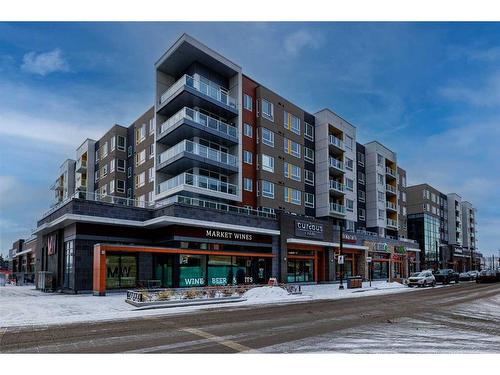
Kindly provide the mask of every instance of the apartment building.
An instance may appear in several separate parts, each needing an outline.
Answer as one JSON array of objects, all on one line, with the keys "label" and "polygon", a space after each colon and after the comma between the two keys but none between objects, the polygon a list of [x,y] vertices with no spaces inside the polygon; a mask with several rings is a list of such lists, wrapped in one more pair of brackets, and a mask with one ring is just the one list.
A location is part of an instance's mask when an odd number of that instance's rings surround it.
[{"label": "apartment building", "polygon": [[398,236],[404,238],[408,238],[407,217],[407,194],[406,190],[407,184],[406,174],[406,170],[397,165],[397,185],[398,193],[397,197],[398,205]]},{"label": "apartment building", "polygon": [[[340,250],[345,257],[344,274],[383,279],[400,278],[418,269],[418,243],[405,238],[406,207],[403,196],[407,173],[396,165],[396,154],[377,142],[361,145],[356,142],[356,127],[329,109],[310,113],[244,74],[241,67],[184,33],[155,64],[155,104],[127,127],[115,125],[98,140],[86,140],[77,151],[77,168],[73,175],[94,194],[77,194],[61,203],[42,216],[35,231],[38,241],[37,269],[53,272],[59,289],[91,290],[102,295],[106,289],[135,287],[149,280],[157,280],[161,286],[176,287],[231,284],[236,282],[265,283],[271,276],[283,282],[320,282],[337,280],[341,271],[337,261]],[[373,258],[373,268],[369,269],[366,258]],[[343,229],[341,248],[340,225]]]},{"label": "apartment building", "polygon": [[76,164],[75,160],[71,159],[66,159],[60,167],[59,170],[58,176],[55,181],[49,189],[54,190],[54,197],[53,206],[69,198],[71,194],[75,191],[75,168]]},{"label": "apartment building", "polygon": [[462,246],[465,256],[469,255],[469,264],[471,264],[473,269],[478,269],[480,264],[478,264],[479,259],[477,259],[477,250],[476,242],[477,240],[477,227],[476,216],[477,210],[471,203],[467,201],[462,201],[462,237],[463,241]]},{"label": "apartment building", "polygon": [[17,285],[22,285],[26,283],[33,283],[35,278],[35,258],[37,241],[36,243],[36,237],[32,237],[26,240],[20,238],[14,242],[11,249],[9,249],[9,258],[11,265],[11,270],[13,275],[16,279]]},{"label": "apartment building", "polygon": [[75,182],[75,191],[79,193],[82,197],[85,196],[93,197],[95,192],[95,175],[96,177],[95,168],[95,145],[96,141],[91,139],[86,139],[76,150]]}]

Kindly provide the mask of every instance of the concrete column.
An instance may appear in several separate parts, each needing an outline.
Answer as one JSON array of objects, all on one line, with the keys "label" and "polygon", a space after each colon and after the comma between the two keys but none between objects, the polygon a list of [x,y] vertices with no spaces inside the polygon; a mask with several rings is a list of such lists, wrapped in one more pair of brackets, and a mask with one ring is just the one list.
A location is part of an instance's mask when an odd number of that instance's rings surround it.
[{"label": "concrete column", "polygon": [[282,261],[282,257],[280,249],[280,240],[278,236],[272,236],[272,253],[273,255],[272,262],[271,277],[275,277],[278,281],[284,282],[282,279],[280,270],[280,266]]}]

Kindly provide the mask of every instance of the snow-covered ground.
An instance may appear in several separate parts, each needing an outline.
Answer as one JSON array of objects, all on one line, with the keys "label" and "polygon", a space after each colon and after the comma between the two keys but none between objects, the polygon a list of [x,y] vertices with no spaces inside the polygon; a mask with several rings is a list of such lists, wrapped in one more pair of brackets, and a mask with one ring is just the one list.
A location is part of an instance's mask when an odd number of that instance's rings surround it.
[{"label": "snow-covered ground", "polygon": [[334,299],[360,297],[375,295],[416,291],[416,288],[409,288],[397,283],[388,283],[384,281],[376,281],[369,287],[368,283],[363,283],[363,289],[350,289],[338,290],[338,284],[308,285],[302,286],[302,295],[290,295],[284,290],[278,287],[264,287],[254,288],[245,294],[247,300],[243,302],[200,306],[192,306],[146,310],[140,310],[124,302],[126,293],[110,293],[104,297],[96,297],[89,294],[72,295],[54,294],[46,294],[36,290],[31,286],[10,286],[0,287],[0,327],[6,327],[36,325],[46,325],[79,322],[111,320],[154,315],[179,314],[204,309],[218,308],[260,304],[287,303],[320,299]]},{"label": "snow-covered ground", "polygon": [[289,342],[260,349],[261,352],[276,353],[330,352],[353,353],[469,353],[500,353],[500,330],[499,326],[500,316],[500,294],[490,298],[455,306],[450,311],[428,312],[420,315],[416,318],[402,318],[381,323],[368,323],[364,326],[339,331],[306,339]]}]

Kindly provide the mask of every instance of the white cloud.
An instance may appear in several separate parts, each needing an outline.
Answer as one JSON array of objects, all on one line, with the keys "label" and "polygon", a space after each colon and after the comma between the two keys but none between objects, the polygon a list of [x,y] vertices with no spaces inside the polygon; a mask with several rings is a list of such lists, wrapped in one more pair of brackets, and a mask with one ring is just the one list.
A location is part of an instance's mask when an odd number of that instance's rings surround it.
[{"label": "white cloud", "polygon": [[319,47],[323,42],[323,38],[321,34],[314,33],[308,30],[302,29],[289,34],[284,40],[285,50],[289,55],[294,56],[298,55],[304,48],[311,48],[315,49]]},{"label": "white cloud", "polygon": [[20,66],[23,71],[44,76],[56,72],[65,72],[69,71],[69,67],[67,62],[63,57],[60,49],[54,49],[53,51],[42,53],[30,52],[24,55],[23,60],[23,64]]},{"label": "white cloud", "polygon": [[453,83],[447,86],[438,89],[438,93],[442,96],[450,100],[464,103],[480,107],[493,107],[500,106],[500,72],[498,71],[492,74],[491,74],[480,84],[470,85],[466,85],[462,83]]}]

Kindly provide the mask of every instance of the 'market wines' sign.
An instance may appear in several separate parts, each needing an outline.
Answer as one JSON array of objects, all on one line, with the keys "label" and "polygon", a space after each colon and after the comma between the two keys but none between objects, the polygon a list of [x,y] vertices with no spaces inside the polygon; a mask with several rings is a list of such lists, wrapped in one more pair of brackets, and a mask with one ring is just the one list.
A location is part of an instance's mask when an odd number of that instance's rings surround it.
[{"label": "'market wines' sign", "polygon": [[324,239],[323,225],[321,224],[313,223],[299,220],[295,220],[295,236],[300,237],[319,239]]},{"label": "'market wines' sign", "polygon": [[254,239],[253,238],[252,234],[235,232],[230,231],[226,231],[207,229],[205,235],[206,233],[206,237],[214,238],[232,240],[236,240],[251,241]]}]

